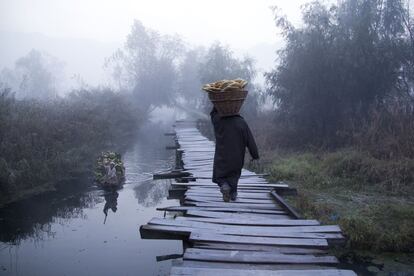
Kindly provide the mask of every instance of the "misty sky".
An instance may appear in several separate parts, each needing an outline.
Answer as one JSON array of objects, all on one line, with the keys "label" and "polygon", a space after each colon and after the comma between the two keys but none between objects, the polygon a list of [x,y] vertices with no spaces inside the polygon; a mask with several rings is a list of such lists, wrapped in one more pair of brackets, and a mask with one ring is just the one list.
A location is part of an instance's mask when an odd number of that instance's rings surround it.
[{"label": "misty sky", "polygon": [[219,40],[233,47],[242,45],[247,48],[261,42],[274,42],[276,38],[272,12],[268,7],[276,5],[283,9],[293,21],[298,21],[300,13],[299,7],[305,0],[288,1],[284,0],[209,0],[205,1],[185,0],[120,0],[116,1],[100,0],[0,0],[0,30],[23,32],[36,32],[52,36],[76,38],[86,38],[108,42],[123,41],[128,32],[134,17],[140,20],[147,26],[165,33],[177,33],[181,35],[187,40],[195,44],[209,44],[215,40]]},{"label": "misty sky", "polygon": [[238,57],[247,54],[256,59],[259,72],[270,70],[274,65],[276,45],[281,45],[281,39],[275,26],[270,6],[277,6],[296,24],[300,22],[300,6],[310,0],[209,0],[205,1],[195,0],[40,0],[0,0],[0,70],[5,67],[13,67],[16,60],[25,55],[32,49],[44,51],[62,60],[66,65],[65,72],[68,80],[78,75],[89,84],[96,85],[103,84],[108,79],[102,68],[105,58],[122,46],[134,20],[139,19],[145,26],[166,34],[178,34],[192,46],[207,46],[217,40],[231,47]]}]

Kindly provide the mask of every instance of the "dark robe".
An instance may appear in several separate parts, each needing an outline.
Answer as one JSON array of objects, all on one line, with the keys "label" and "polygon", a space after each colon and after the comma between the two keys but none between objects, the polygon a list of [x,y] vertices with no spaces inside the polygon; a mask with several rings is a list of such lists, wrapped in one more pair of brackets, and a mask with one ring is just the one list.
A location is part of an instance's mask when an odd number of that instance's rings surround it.
[{"label": "dark robe", "polygon": [[244,164],[245,152],[247,146],[249,152],[253,159],[259,159],[258,150],[254,138],[244,118],[239,115],[226,117],[220,117],[215,108],[214,107],[211,113],[210,113],[216,140],[213,171],[212,181],[220,185],[225,181],[233,188],[237,189],[237,182],[240,177],[242,168]]}]

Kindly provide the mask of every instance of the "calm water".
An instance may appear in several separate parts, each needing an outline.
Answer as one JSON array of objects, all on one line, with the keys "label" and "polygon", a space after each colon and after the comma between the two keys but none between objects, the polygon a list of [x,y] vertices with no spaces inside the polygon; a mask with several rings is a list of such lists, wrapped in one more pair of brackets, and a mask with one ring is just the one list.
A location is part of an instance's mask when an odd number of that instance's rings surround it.
[{"label": "calm water", "polygon": [[[166,199],[169,181],[152,181],[152,172],[169,169],[173,165],[172,151],[166,151],[165,147],[171,140],[159,134],[155,139],[157,143],[150,139],[139,140],[133,148],[123,156],[128,177],[124,188],[115,193],[107,193],[94,187],[84,190],[88,183],[71,183],[68,191],[43,195],[0,209],[0,275],[168,275],[171,261],[157,262],[155,256],[182,253],[182,245],[180,241],[155,240],[140,240],[139,226],[146,223],[153,217],[162,217],[163,213],[155,210],[157,206],[175,205],[179,202]],[[107,211],[106,222],[104,211]]]}]

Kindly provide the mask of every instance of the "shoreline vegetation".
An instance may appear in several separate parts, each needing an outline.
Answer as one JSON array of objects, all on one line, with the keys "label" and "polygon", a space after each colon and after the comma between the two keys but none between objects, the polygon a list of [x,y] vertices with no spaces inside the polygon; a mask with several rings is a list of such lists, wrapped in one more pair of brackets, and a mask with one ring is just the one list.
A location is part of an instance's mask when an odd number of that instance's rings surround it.
[{"label": "shoreline vegetation", "polygon": [[265,152],[260,167],[250,168],[257,171],[269,173],[268,181],[277,182],[284,182],[297,189],[298,196],[285,196],[286,201],[305,218],[318,220],[324,224],[339,224],[348,241],[343,248],[333,249],[334,253],[345,265],[349,265],[354,269],[358,267],[365,273],[369,272],[375,275],[395,275],[391,273],[404,273],[399,275],[411,275],[414,271],[414,196],[410,191],[412,183],[406,181],[414,176],[414,159],[390,160],[380,160],[375,158],[368,152],[362,152],[355,149],[348,148],[332,151],[316,152],[312,151],[290,152],[283,153],[272,151]]},{"label": "shoreline vegetation", "polygon": [[109,149],[122,152],[127,148],[135,134],[139,125],[146,119],[145,113],[140,111],[129,104],[128,96],[119,94],[107,89],[82,90],[72,93],[68,96],[50,101],[24,100],[18,100],[6,89],[0,92],[0,150],[2,154],[0,158],[0,206],[35,195],[58,189],[60,184],[81,176],[92,174],[96,159],[101,152]]},{"label": "shoreline vegetation", "polygon": [[414,160],[381,160],[373,157],[367,152],[361,152],[354,149],[341,149],[336,151],[318,152],[282,153],[284,154],[268,153],[263,162],[264,164],[262,170],[269,173],[269,180],[273,182],[288,182],[290,186],[297,188],[298,196],[286,198],[305,218],[315,218],[326,224],[339,224],[348,238],[348,246],[354,249],[369,250],[376,252],[413,252],[414,244],[414,197],[410,192],[411,188],[405,180],[414,178]]}]

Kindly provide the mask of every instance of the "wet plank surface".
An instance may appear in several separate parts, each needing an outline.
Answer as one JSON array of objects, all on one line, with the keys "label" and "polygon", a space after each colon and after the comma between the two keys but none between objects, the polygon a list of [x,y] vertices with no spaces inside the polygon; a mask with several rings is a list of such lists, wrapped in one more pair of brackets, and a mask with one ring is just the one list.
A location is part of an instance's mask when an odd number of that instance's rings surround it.
[{"label": "wet plank surface", "polygon": [[211,181],[215,144],[201,135],[194,122],[186,121],[176,121],[175,130],[178,157],[186,175],[171,182],[170,195],[178,195],[181,205],[158,208],[158,210],[168,212],[179,212],[172,217],[154,218],[140,228],[141,236],[145,238],[162,238],[183,239],[187,245],[181,260],[174,261],[170,275],[322,275],[357,275],[352,271],[337,269],[331,267],[338,263],[337,259],[326,251],[330,241],[344,240],[340,228],[335,225],[321,225],[317,220],[299,219],[299,214],[285,202],[281,195],[296,192],[284,183],[268,183],[265,177],[243,168],[238,187],[238,199],[234,202],[223,202],[219,187]]},{"label": "wet plank surface", "polygon": [[317,269],[311,270],[255,270],[233,269],[202,268],[186,267],[179,267],[177,266],[172,268],[170,275],[178,276],[191,275],[200,276],[215,275],[227,276],[231,275],[250,276],[262,276],[266,275],[273,276],[352,276],[357,275],[351,271],[345,270],[334,269],[316,270]]}]

